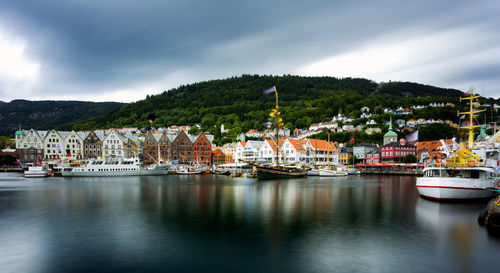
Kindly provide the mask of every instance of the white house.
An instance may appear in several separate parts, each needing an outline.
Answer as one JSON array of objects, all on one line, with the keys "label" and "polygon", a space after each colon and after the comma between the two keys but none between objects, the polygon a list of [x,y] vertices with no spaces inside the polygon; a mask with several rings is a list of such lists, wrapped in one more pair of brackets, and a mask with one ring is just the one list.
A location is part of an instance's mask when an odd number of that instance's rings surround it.
[{"label": "white house", "polygon": [[288,164],[299,164],[303,165],[304,164],[309,163],[308,160],[310,156],[310,152],[307,151],[305,146],[308,141],[304,139],[300,140],[294,139],[286,139],[283,143],[281,147],[281,152],[285,158],[284,162]]},{"label": "white house", "polygon": [[407,121],[406,124],[407,126],[412,127],[416,126],[418,123],[416,120],[412,119],[411,119]]},{"label": "white house", "polygon": [[351,124],[345,124],[342,126],[342,130],[345,131],[352,131],[354,130],[354,126]]},{"label": "white house", "polygon": [[238,163],[242,161],[250,162],[254,162],[258,160],[259,158],[259,152],[260,146],[265,142],[261,141],[255,141],[249,140],[251,141],[243,142],[239,142],[236,146],[236,147],[234,155],[234,163]]},{"label": "white house", "polygon": [[130,157],[126,148],[127,144],[127,139],[120,133],[115,129],[113,129],[104,137],[103,142],[103,156],[107,157],[118,158],[126,158]]},{"label": "white house", "polygon": [[328,142],[324,140],[314,139],[307,139],[308,143],[305,145],[306,153],[310,148],[309,159],[309,163],[319,166],[326,166],[329,162],[332,164],[339,162],[339,151],[332,142],[328,143]]},{"label": "white house", "polygon": [[53,130],[49,131],[48,131],[44,139],[44,145],[43,143],[45,159],[55,159],[60,158],[66,155],[64,147],[65,142],[64,140],[67,135],[71,132],[64,131],[60,131]]},{"label": "white house", "polygon": [[73,158],[78,159],[82,159],[83,157],[83,141],[85,138],[85,134],[84,132],[80,132],[78,133],[73,130],[65,137],[64,142],[64,151],[66,155],[70,155]]},{"label": "white house", "polygon": [[406,121],[403,119],[396,119],[395,122],[398,126],[399,127],[404,127],[406,125]]},{"label": "white house", "polygon": [[314,131],[322,129],[328,129],[330,130],[334,128],[338,127],[338,123],[334,121],[330,121],[332,122],[324,122],[312,124],[309,128],[309,130]]}]

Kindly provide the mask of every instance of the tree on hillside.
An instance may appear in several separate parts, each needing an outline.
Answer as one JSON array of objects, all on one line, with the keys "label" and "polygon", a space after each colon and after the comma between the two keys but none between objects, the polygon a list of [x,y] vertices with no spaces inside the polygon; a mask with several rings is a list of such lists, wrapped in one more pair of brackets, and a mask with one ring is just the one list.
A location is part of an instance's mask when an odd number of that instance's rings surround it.
[{"label": "tree on hillside", "polygon": [[416,163],[417,161],[417,159],[415,155],[412,154],[408,154],[404,157],[403,162],[406,163]]},{"label": "tree on hillside", "polygon": [[429,124],[418,128],[419,134],[419,141],[427,141],[434,140],[447,139],[455,137],[457,134],[457,129],[446,124],[435,123],[433,124]]}]

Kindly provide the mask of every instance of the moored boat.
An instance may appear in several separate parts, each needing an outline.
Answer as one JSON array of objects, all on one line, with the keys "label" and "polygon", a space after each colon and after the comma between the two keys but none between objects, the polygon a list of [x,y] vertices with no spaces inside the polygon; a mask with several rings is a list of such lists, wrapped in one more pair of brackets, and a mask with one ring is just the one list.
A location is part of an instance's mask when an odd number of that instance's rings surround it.
[{"label": "moored boat", "polygon": [[24,177],[29,178],[33,178],[46,177],[51,175],[50,169],[44,166],[30,166],[24,173]]},{"label": "moored boat", "polygon": [[468,149],[464,142],[460,143],[460,149],[453,138],[451,149],[445,142],[441,140],[443,151],[447,157],[443,160],[437,159],[423,170],[423,177],[418,177],[416,183],[417,189],[421,196],[427,198],[437,200],[460,200],[490,198],[498,194],[494,189],[499,186],[498,182],[496,167],[490,163],[498,161],[488,161],[490,165],[485,164],[486,160],[471,151],[474,147],[474,129],[482,125],[474,125],[474,118],[480,112],[485,111],[476,109],[480,104],[476,99],[480,97],[474,94],[471,88],[470,95],[459,100],[468,100],[470,108],[468,112],[463,112],[458,114],[465,114],[469,116],[468,125],[459,128],[468,130]]},{"label": "moored boat", "polygon": [[255,169],[257,178],[290,178],[305,177],[308,173],[308,169],[306,168],[293,167],[281,166],[268,166],[256,164],[253,164]]},{"label": "moored boat", "polygon": [[170,165],[164,164],[155,164],[151,166],[142,166],[138,158],[134,156],[134,158],[103,161],[105,160],[92,160],[83,165],[75,167],[64,167],[60,174],[64,176],[78,177],[82,176],[135,176],[158,175],[164,175],[169,174]]},{"label": "moored boat", "polygon": [[319,176],[319,172],[318,168],[312,168],[309,170],[308,171],[307,175],[310,176]]},{"label": "moored boat", "polygon": [[348,175],[348,171],[343,168],[343,166],[339,165],[334,165],[327,167],[318,169],[319,175],[320,176],[327,176],[331,177],[342,176],[346,176]]},{"label": "moored boat", "polygon": [[279,159],[281,151],[279,143],[279,134],[280,128],[282,128],[284,124],[282,119],[280,116],[281,114],[279,110],[278,101],[278,94],[277,90],[275,86],[271,87],[273,88],[268,89],[263,92],[264,94],[275,93],[276,101],[276,105],[270,114],[271,119],[272,118],[276,131],[274,144],[276,148],[276,153],[275,162],[270,165],[264,165],[253,162],[247,162],[254,166],[254,173],[257,178],[290,178],[305,177],[307,173],[310,168],[306,167],[285,166],[281,164]]},{"label": "moored boat", "polygon": [[333,177],[340,176],[347,176],[348,174],[347,170],[345,170],[344,166],[338,163],[336,163],[330,164],[330,145],[331,147],[330,140],[330,136],[328,133],[328,143],[327,141],[328,149],[327,162],[327,166],[322,167],[318,168],[318,175],[321,176]]},{"label": "moored boat", "polygon": [[186,175],[196,175],[209,174],[210,172],[208,168],[196,166],[179,166],[177,169],[172,171],[173,174]]},{"label": "moored boat", "polygon": [[427,167],[423,169],[424,177],[418,177],[416,185],[419,193],[424,197],[437,200],[455,200],[474,199],[491,198],[498,194],[495,190],[497,179],[495,169],[491,167],[457,167],[453,168],[447,167],[437,167]]}]

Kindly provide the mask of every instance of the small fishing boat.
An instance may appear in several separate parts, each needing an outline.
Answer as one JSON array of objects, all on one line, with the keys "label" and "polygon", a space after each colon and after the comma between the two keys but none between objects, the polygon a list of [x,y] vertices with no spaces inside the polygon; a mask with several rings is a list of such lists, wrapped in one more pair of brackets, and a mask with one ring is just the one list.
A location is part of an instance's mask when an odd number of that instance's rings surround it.
[{"label": "small fishing boat", "polygon": [[345,169],[343,165],[338,163],[330,164],[330,145],[331,147],[330,140],[330,136],[328,133],[328,141],[327,143],[328,147],[327,166],[318,168],[318,172],[319,176],[335,177],[340,176],[347,176],[348,174],[347,170]]},{"label": "small fishing boat", "polygon": [[196,175],[209,174],[210,172],[210,170],[208,168],[199,166],[178,166],[178,168],[172,171],[173,174],[186,175]]}]

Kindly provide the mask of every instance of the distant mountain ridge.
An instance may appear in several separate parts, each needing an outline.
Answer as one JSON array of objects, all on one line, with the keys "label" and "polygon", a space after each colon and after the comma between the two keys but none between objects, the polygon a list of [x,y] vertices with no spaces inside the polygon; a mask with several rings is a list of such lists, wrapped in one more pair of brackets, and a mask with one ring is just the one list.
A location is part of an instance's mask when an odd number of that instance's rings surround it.
[{"label": "distant mountain ridge", "polygon": [[50,100],[44,101],[33,101],[17,99],[9,102],[0,101],[0,135],[8,135],[12,134],[21,126],[25,129],[50,129],[54,128],[59,129],[63,125],[81,120],[85,120],[95,116],[99,116],[107,114],[116,110],[124,105],[123,103],[111,102],[95,102],[73,101],[54,101]]},{"label": "distant mountain ridge", "polygon": [[[144,127],[166,127],[174,124],[179,125],[201,124],[202,128],[218,135],[216,128],[223,124],[230,129],[245,131],[251,128],[262,130],[275,101],[274,94],[263,95],[261,91],[275,85],[279,93],[279,99],[285,125],[289,128],[306,128],[313,123],[325,121],[340,113],[359,118],[361,108],[366,105],[373,112],[381,112],[384,107],[407,107],[435,102],[458,102],[458,97],[463,94],[460,90],[444,88],[409,82],[396,82],[378,83],[362,78],[308,77],[288,75],[281,76],[241,75],[242,76],[207,81],[181,86],[156,95],[149,95],[143,100],[127,104],[112,102],[101,103],[74,101],[38,101],[14,100],[8,103],[0,102],[0,135],[13,134],[20,124],[23,128],[77,130],[131,126]],[[428,117],[446,119],[457,115],[448,111],[447,116],[436,112]]]}]

